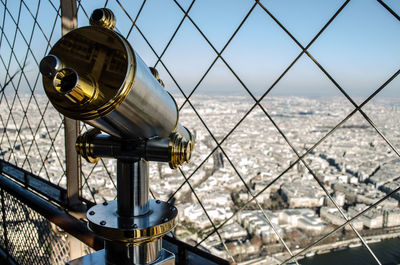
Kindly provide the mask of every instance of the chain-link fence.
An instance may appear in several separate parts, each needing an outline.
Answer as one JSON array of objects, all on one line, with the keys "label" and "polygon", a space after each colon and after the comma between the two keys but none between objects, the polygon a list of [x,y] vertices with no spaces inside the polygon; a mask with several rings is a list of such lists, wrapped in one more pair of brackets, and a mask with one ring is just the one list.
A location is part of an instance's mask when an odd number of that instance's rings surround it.
[{"label": "chain-link fence", "polygon": [[[191,162],[174,172],[165,165],[153,163],[150,169],[152,197],[174,203],[179,209],[179,223],[174,232],[174,237],[236,262],[249,260],[254,264],[281,264],[297,260],[304,256],[346,246],[360,244],[370,253],[364,264],[382,264],[383,254],[372,251],[367,241],[398,236],[399,218],[399,126],[399,51],[397,46],[400,29],[398,10],[400,5],[395,1],[285,1],[189,1],[130,1],[112,0],[94,1],[77,1],[78,26],[87,25],[91,10],[100,7],[109,7],[116,14],[118,31],[128,40],[148,65],[157,68],[167,88],[177,98],[181,123],[196,132],[196,148]],[[37,64],[61,34],[59,1],[26,1],[1,0],[0,58],[3,70],[0,74],[2,91],[0,101],[2,132],[0,136],[1,158],[60,185],[66,185],[62,118],[49,104],[43,93]],[[95,165],[82,164],[82,196],[98,203],[115,198],[115,161],[103,159]]]},{"label": "chain-link fence", "polygon": [[1,248],[5,251],[14,259],[17,264],[46,264],[50,265],[57,264],[64,264],[68,261],[69,253],[69,246],[66,240],[66,234],[62,232],[59,228],[49,222],[49,221],[13,196],[3,190],[0,190],[1,200],[1,219],[0,224],[1,238],[0,242]]},{"label": "chain-link fence", "polygon": [[38,64],[43,56],[48,52],[51,46],[61,35],[59,1],[22,1],[18,2],[4,0],[2,4],[1,18],[2,22],[0,39],[2,72],[1,77],[2,81],[1,106],[1,124],[2,128],[1,141],[2,158],[38,175],[51,180],[56,184],[65,185],[64,139],[62,117],[52,107],[48,101],[43,95],[43,90],[39,73],[37,71]]}]

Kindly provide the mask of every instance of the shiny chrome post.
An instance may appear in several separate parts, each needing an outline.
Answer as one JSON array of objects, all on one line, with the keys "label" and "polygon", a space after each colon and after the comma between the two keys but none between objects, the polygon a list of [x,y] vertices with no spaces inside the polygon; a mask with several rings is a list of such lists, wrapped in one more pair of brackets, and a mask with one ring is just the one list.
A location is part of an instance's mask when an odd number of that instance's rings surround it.
[{"label": "shiny chrome post", "polygon": [[143,160],[133,161],[118,159],[117,162],[117,193],[118,211],[118,215],[125,218],[130,218],[135,216],[139,216],[147,214],[149,210],[148,207],[149,182],[148,171],[148,162]]},{"label": "shiny chrome post", "polygon": [[161,240],[156,241],[136,246],[132,245],[121,245],[117,243],[109,241],[105,241],[105,254],[108,265],[117,265],[146,264],[151,264],[155,261],[160,258],[160,255],[162,247]]},{"label": "shiny chrome post", "polygon": [[157,240],[157,241],[144,244],[136,246],[133,246],[133,250],[135,259],[134,260],[134,264],[148,264],[155,261],[159,256],[160,251],[162,247],[162,242],[161,240]]}]

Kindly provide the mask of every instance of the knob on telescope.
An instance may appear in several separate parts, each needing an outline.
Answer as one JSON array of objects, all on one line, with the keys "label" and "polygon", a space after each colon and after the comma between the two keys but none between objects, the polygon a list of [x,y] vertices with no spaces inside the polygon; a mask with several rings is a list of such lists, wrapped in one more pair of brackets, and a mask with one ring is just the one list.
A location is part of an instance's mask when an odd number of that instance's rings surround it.
[{"label": "knob on telescope", "polygon": [[110,29],[114,29],[116,25],[116,20],[114,14],[109,9],[105,8],[98,8],[100,9],[95,9],[92,14],[89,21],[91,25],[95,26],[99,26]]}]

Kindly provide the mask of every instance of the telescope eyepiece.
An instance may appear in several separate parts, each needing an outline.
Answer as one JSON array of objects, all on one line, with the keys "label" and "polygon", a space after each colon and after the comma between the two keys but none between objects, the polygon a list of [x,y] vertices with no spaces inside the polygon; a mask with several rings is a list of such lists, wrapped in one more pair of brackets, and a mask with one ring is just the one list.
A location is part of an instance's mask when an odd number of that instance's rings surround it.
[{"label": "telescope eyepiece", "polygon": [[61,65],[61,64],[58,58],[54,55],[50,54],[42,59],[39,66],[39,71],[40,69],[41,74],[49,78],[53,78],[56,74],[59,69],[60,69]]},{"label": "telescope eyepiece", "polygon": [[50,54],[41,60],[39,68],[42,75],[52,80],[52,85],[55,91],[59,94],[63,95],[67,98],[74,103],[84,104],[90,101],[95,97],[97,88],[93,82],[88,78],[80,77],[74,69],[70,68],[61,68],[62,64],[58,57],[54,55]]},{"label": "telescope eyepiece", "polygon": [[56,73],[55,78],[54,76],[53,83],[55,88],[59,93],[66,94],[72,91],[76,86],[79,78],[77,72],[70,68],[64,68]]},{"label": "telescope eyepiece", "polygon": [[73,102],[82,105],[92,101],[97,93],[97,88],[91,80],[87,78],[79,77],[77,73],[74,69],[70,68],[63,68],[56,73],[53,79],[53,87],[58,93],[63,95]]}]

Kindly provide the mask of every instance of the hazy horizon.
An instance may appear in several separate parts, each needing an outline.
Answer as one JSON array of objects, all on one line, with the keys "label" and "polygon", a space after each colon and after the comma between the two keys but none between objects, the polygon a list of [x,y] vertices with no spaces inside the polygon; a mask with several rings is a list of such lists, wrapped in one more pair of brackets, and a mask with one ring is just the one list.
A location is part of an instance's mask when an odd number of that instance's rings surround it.
[{"label": "hazy horizon", "polygon": [[[187,95],[197,86],[195,94],[223,94],[246,95],[247,93],[240,81],[254,94],[261,95],[268,90],[302,50],[259,5],[253,6],[254,1],[239,1],[241,2],[203,0],[194,2],[188,14],[212,45],[208,43],[189,19],[185,18],[175,36],[174,32],[184,17],[184,12],[190,5],[190,1],[178,1],[180,7],[172,1],[154,0],[147,2],[136,22],[140,32],[135,27],[131,29],[131,22],[118,4],[111,2],[106,6],[114,11],[117,21],[117,28],[128,40],[147,65],[156,67],[168,90],[174,94],[179,92],[178,85]],[[394,16],[375,0],[354,0],[348,4],[309,48],[309,53],[351,97],[366,98],[382,85],[399,69],[400,53],[398,46],[400,42],[400,25]],[[282,25],[305,47],[329,20],[345,1],[339,0],[324,1],[310,0],[305,2],[272,0],[261,2]],[[290,95],[313,97],[342,95],[338,89],[309,56],[303,54],[293,66],[271,91],[271,95],[283,96]],[[8,55],[11,51],[9,44],[15,41],[14,50],[26,50],[26,44],[20,33],[14,35],[16,27],[10,15],[5,13],[4,24],[0,52],[3,56],[3,64],[7,65],[10,58],[10,76],[18,69],[17,58],[21,66],[25,60],[29,63],[25,72],[29,81],[33,85],[38,74],[36,62],[46,55],[46,41],[40,30],[36,30],[32,37],[31,52]],[[37,19],[44,33],[48,34],[52,32],[53,18],[49,19],[53,7],[45,1],[40,6]],[[19,20],[19,26],[28,41],[34,21],[23,4]],[[85,13],[79,7],[78,16],[78,26],[88,26],[86,14],[97,8],[104,6],[105,1],[85,2]],[[389,97],[399,97],[400,80],[397,76],[378,96]],[[140,0],[123,4],[131,17],[135,17],[141,6]],[[54,44],[61,34],[61,26],[58,18],[49,44]],[[384,1],[395,11],[400,10],[400,1]],[[242,21],[251,10],[251,13],[225,49],[224,47]],[[27,81],[18,74],[13,82],[24,87]],[[18,3],[13,1],[7,4],[11,12],[18,11]],[[9,77],[5,78],[5,72],[0,72],[0,85],[5,84]],[[33,11],[37,9],[37,3],[32,2],[26,3]],[[157,63],[157,56],[163,54],[162,63]],[[36,90],[42,90],[40,78]],[[222,58],[218,58],[217,53],[222,51]],[[172,36],[174,36],[169,46],[165,49]]]}]

